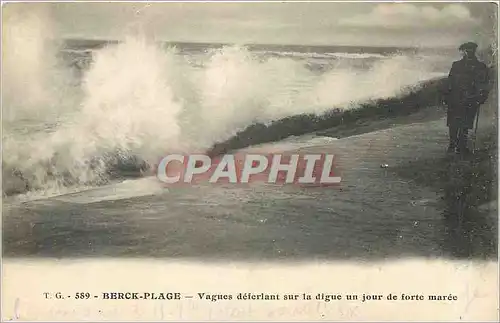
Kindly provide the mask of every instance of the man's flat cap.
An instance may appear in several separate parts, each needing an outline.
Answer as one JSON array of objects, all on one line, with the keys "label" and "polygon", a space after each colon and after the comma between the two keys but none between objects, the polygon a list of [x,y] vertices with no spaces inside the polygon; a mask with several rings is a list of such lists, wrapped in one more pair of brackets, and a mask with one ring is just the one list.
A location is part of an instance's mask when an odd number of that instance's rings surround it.
[{"label": "man's flat cap", "polygon": [[477,49],[478,45],[476,43],[472,42],[467,42],[460,45],[459,50],[463,50],[472,49],[474,50]]}]

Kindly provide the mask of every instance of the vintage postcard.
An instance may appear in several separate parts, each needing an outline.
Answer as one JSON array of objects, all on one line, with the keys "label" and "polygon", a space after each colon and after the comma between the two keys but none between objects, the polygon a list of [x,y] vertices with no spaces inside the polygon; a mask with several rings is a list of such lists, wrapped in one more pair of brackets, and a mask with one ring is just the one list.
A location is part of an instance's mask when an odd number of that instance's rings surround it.
[{"label": "vintage postcard", "polygon": [[87,1],[2,2],[2,321],[452,321],[498,321],[498,82],[498,2],[366,2],[362,1],[94,2]]}]

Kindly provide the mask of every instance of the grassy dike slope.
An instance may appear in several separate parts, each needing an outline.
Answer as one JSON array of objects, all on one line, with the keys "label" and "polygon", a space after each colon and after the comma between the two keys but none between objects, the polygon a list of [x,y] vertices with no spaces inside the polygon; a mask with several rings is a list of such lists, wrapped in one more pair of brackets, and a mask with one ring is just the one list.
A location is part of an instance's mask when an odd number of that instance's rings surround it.
[{"label": "grassy dike slope", "polygon": [[316,132],[320,135],[340,138],[387,128],[394,124],[418,122],[422,120],[437,119],[444,115],[444,110],[435,108],[440,104],[440,89],[444,84],[445,79],[434,79],[422,83],[413,89],[409,89],[400,97],[377,100],[361,104],[356,108],[345,110],[333,107],[331,111],[319,116],[312,114],[302,114],[284,118],[266,125],[261,123],[253,124],[226,141],[214,145],[210,151],[214,155],[222,154],[232,150],[239,149],[258,144],[279,141],[291,136],[297,136]]}]

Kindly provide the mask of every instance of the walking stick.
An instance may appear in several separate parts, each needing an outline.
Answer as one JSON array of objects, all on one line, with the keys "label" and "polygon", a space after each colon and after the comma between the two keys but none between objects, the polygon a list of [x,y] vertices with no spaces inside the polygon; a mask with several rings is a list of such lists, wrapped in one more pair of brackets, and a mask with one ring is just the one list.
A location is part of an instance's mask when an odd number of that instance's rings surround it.
[{"label": "walking stick", "polygon": [[476,115],[475,130],[474,128],[473,141],[473,147],[472,152],[474,153],[476,148],[476,144],[477,134],[478,124],[480,112],[480,107],[479,105],[478,110]]}]

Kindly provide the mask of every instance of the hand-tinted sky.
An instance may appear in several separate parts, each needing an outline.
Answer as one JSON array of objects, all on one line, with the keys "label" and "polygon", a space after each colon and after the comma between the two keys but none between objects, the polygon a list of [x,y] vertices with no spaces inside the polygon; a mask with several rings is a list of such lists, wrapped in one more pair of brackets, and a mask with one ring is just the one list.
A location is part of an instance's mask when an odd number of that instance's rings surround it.
[{"label": "hand-tinted sky", "polygon": [[491,35],[496,19],[496,5],[489,3],[373,3],[352,2],[348,3],[289,2],[285,3],[94,3],[48,3],[50,14],[57,28],[59,36],[72,37],[118,39],[123,38],[127,33],[139,27],[158,39],[172,41],[215,42],[300,44],[407,46],[454,46],[461,41],[470,40],[485,42],[486,37]]}]

